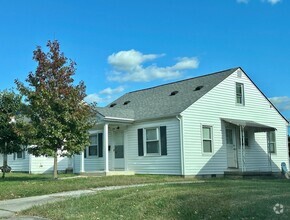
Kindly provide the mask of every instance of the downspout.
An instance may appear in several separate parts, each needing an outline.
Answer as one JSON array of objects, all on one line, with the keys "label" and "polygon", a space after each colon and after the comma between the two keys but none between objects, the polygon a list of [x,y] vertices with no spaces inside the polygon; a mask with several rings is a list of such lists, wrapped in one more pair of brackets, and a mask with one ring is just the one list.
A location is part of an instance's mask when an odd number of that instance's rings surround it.
[{"label": "downspout", "polygon": [[179,122],[180,130],[179,128],[180,134],[180,153],[181,155],[180,154],[181,164],[181,174],[182,176],[186,175],[184,173],[184,152],[183,137],[183,120],[181,115],[180,115],[176,116],[176,117]]}]

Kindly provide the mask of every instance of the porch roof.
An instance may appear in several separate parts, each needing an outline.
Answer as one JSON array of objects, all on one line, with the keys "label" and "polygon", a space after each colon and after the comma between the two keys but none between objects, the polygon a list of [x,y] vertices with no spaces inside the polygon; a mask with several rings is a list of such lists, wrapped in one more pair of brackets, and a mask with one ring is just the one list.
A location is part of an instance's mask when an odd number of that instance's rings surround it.
[{"label": "porch roof", "polygon": [[275,131],[276,129],[276,128],[266,125],[262,124],[252,121],[248,120],[234,119],[222,118],[223,121],[233,124],[238,126],[247,127],[253,128],[255,132],[260,132]]},{"label": "porch roof", "polygon": [[108,118],[119,118],[124,119],[133,120],[135,116],[133,115],[135,115],[133,110],[129,109],[112,108],[102,107],[97,107],[97,112],[103,116],[103,117]]}]

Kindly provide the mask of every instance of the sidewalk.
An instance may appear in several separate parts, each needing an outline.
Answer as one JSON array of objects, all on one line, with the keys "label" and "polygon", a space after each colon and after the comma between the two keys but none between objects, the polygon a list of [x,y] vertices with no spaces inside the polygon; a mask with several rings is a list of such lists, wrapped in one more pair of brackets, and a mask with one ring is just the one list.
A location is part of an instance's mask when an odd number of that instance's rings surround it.
[{"label": "sidewalk", "polygon": [[28,209],[36,205],[41,205],[58,201],[64,200],[69,197],[78,197],[84,195],[94,194],[99,191],[114,190],[127,188],[140,187],[154,185],[182,184],[184,184],[204,182],[205,181],[184,181],[182,182],[175,182],[157,183],[137,184],[133,185],[117,186],[112,186],[96,188],[84,190],[72,191],[57,193],[47,195],[28,197],[16,199],[6,200],[0,201],[0,219],[21,219],[23,220],[44,219],[44,218],[25,216],[17,216],[16,213],[23,210]]}]

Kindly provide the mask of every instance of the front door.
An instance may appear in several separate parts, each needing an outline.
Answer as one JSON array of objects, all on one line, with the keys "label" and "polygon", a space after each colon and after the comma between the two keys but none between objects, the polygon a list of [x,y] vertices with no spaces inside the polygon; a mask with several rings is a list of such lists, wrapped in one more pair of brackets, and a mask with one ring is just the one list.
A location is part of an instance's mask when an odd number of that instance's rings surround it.
[{"label": "front door", "polygon": [[236,139],[235,130],[232,128],[226,128],[226,137],[227,155],[227,163],[229,168],[237,168],[237,152]]},{"label": "front door", "polygon": [[115,133],[115,143],[113,151],[114,151],[114,169],[117,170],[124,170],[124,133],[121,131]]}]

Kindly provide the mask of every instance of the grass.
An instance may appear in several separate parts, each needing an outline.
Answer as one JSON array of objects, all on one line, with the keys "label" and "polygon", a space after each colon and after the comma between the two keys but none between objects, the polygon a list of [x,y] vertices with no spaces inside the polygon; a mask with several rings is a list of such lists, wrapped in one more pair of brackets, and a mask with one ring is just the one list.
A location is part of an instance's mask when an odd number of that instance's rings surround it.
[{"label": "grass", "polygon": [[[94,195],[73,198],[61,202],[35,207],[20,213],[22,215],[34,215],[44,217],[51,219],[289,219],[290,213],[290,181],[279,179],[258,179],[246,180],[212,179],[205,182],[186,184],[159,185],[100,192]],[[284,211],[281,215],[274,214],[273,207],[277,203],[284,204]]]},{"label": "grass", "polygon": [[71,177],[75,175],[69,174],[60,174],[58,180],[52,180],[52,174],[43,174],[39,175],[16,173],[8,173],[5,179],[0,179],[0,200],[12,199],[17,198],[48,194],[60,192],[76,190],[94,188],[107,186],[122,185],[127,185],[145,183],[165,182],[176,181],[183,181],[184,179],[180,177],[173,176],[151,175],[120,176],[97,177],[77,178],[62,178],[65,177]]}]

